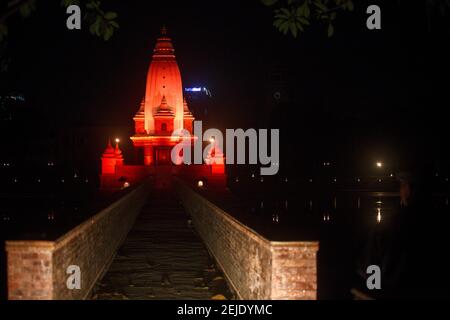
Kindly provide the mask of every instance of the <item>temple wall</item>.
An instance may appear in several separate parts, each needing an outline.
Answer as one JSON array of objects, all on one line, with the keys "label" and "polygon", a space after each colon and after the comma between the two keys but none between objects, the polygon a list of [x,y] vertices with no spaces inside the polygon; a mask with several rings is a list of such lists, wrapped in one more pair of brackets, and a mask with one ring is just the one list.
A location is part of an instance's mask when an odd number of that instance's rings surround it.
[{"label": "temple wall", "polygon": [[191,216],[194,226],[225,275],[230,285],[239,299],[317,299],[317,260],[318,242],[276,242],[270,241],[243,224],[205,198],[179,179],[175,183],[180,198],[186,210]]},{"label": "temple wall", "polygon": [[[25,299],[29,300],[66,299],[83,299],[88,298],[94,285],[108,267],[121,243],[128,233],[145,202],[150,191],[151,181],[146,181],[97,214],[54,241],[6,241],[7,261],[8,299],[13,300]],[[69,276],[66,269],[71,265],[80,266],[81,276],[81,289],[68,289],[66,284]]]},{"label": "temple wall", "polygon": [[124,183],[127,182],[132,186],[140,183],[146,179],[150,175],[154,174],[154,168],[152,167],[140,165],[123,165],[115,167],[115,174],[100,174],[100,181],[101,189],[106,190],[110,189],[115,190],[121,189],[124,187]]}]

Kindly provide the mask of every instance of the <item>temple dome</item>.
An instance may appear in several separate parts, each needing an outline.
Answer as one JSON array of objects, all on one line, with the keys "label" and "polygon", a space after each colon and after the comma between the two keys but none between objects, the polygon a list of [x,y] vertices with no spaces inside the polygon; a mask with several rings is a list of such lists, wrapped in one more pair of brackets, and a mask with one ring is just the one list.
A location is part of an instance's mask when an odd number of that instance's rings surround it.
[{"label": "temple dome", "polygon": [[173,113],[170,108],[165,97],[164,95],[158,108],[157,113],[153,116],[161,116],[159,115],[166,116],[173,116]]},{"label": "temple dome", "polygon": [[103,153],[103,157],[114,157],[115,155],[115,151],[114,147],[112,147],[111,141],[109,138],[107,147]]},{"label": "temple dome", "polygon": [[181,75],[175,56],[175,52],[172,43],[171,38],[167,36],[167,31],[164,27],[161,31],[161,35],[157,40],[155,47],[151,64],[148,72],[145,97],[145,128],[150,135],[155,129],[154,116],[157,112],[163,97],[165,98],[175,116],[174,123],[174,130],[183,128],[183,91]]}]

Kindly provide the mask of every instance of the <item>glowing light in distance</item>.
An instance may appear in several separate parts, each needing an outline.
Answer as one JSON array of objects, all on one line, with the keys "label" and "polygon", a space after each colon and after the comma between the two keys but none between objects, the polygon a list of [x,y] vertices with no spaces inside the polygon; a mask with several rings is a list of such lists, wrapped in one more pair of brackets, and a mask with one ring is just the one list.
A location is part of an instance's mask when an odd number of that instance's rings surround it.
[{"label": "glowing light in distance", "polygon": [[185,88],[185,91],[188,92],[201,92],[202,90],[202,88],[200,87],[194,87],[190,88]]}]

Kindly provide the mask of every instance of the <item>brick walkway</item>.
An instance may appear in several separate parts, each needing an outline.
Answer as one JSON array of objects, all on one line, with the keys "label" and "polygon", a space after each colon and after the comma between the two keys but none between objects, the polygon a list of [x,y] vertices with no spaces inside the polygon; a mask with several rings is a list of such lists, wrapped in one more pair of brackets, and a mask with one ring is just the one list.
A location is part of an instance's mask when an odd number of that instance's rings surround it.
[{"label": "brick walkway", "polygon": [[156,191],[150,195],[147,203],[138,217],[135,224],[122,245],[109,269],[94,290],[93,299],[105,300],[118,299],[209,299],[218,294],[222,294],[228,298],[232,298],[223,279],[214,266],[208,255],[206,248],[190,225],[186,214],[172,191],[160,192]]}]

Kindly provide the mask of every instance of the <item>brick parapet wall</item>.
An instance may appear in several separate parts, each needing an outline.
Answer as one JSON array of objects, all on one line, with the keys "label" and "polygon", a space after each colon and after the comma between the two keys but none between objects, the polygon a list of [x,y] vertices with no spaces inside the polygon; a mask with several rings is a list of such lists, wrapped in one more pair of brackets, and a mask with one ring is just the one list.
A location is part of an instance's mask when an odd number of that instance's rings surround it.
[{"label": "brick parapet wall", "polygon": [[[8,299],[12,300],[25,299],[29,300],[64,299],[84,299],[88,297],[94,285],[109,265],[121,243],[128,233],[147,198],[151,185],[149,180],[142,184],[97,214],[68,232],[55,241],[6,241],[7,259]],[[81,273],[81,289],[68,289],[66,283],[69,276],[66,272],[69,265],[76,265],[80,267]]]},{"label": "brick parapet wall", "polygon": [[175,184],[180,198],[185,208],[191,216],[194,226],[225,275],[230,285],[240,299],[317,299],[317,253],[319,246],[317,241],[281,242],[274,242],[266,239],[196,192],[180,179],[176,179]]}]

